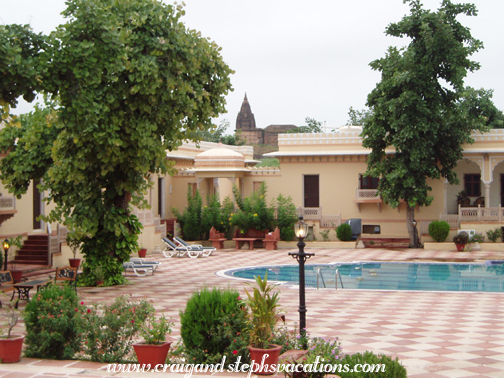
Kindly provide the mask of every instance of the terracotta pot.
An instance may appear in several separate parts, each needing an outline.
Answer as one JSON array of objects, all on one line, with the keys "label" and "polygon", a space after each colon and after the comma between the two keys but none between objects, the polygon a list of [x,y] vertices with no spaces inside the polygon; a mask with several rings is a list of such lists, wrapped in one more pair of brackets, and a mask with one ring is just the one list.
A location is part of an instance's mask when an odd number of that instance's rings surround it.
[{"label": "terracotta pot", "polygon": [[81,260],[82,259],[74,258],[70,258],[69,261],[69,265],[72,267],[79,268]]},{"label": "terracotta pot", "polygon": [[95,282],[96,286],[100,286],[104,284],[104,281],[97,281]]},{"label": "terracotta pot", "polygon": [[462,252],[464,250],[465,244],[457,244],[456,242],[456,247],[458,252]]},{"label": "terracotta pot", "polygon": [[140,249],[139,248],[138,255],[140,258],[144,258],[146,257],[147,249]]},{"label": "terracotta pot", "polygon": [[133,344],[134,349],[137,356],[138,362],[140,364],[150,364],[151,368],[153,368],[157,365],[161,364],[165,364],[168,353],[172,342],[171,341],[160,344],[153,345],[142,343]]},{"label": "terracotta pot", "polygon": [[12,363],[19,362],[21,358],[21,353],[23,342],[25,336],[16,335],[12,335],[11,338],[0,338],[0,360],[4,363]]},{"label": "terracotta pot", "polygon": [[[265,349],[255,348],[251,346],[248,347],[250,355],[252,361],[259,366],[258,368],[255,364],[253,373],[260,375],[271,375],[276,373],[276,367],[282,346],[273,344],[271,344],[269,349]],[[271,365],[275,365],[275,369],[271,371],[270,370]],[[263,356],[268,355],[268,358]]]},{"label": "terracotta pot", "polygon": [[23,273],[23,271],[19,270],[11,270],[12,277],[15,283],[17,283],[21,282]]}]

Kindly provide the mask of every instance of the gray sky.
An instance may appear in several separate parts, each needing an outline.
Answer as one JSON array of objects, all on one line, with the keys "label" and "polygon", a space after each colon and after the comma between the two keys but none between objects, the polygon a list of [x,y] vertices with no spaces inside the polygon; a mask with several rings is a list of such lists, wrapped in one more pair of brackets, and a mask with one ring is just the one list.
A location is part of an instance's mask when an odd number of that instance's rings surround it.
[{"label": "gray sky", "polygon": [[[381,76],[369,68],[369,62],[384,56],[387,46],[405,44],[406,40],[385,36],[384,30],[389,23],[399,21],[410,9],[400,0],[356,0],[352,1],[324,0],[185,0],[186,15],[181,19],[190,28],[199,30],[204,37],[209,37],[222,47],[222,57],[235,72],[231,79],[234,90],[227,98],[227,113],[215,120],[228,119],[233,129],[246,91],[258,127],[263,128],[271,124],[288,124],[303,125],[307,116],[326,123],[328,131],[344,125],[348,118],[347,113],[350,106],[360,110],[364,107],[367,96]],[[485,49],[473,56],[483,67],[467,77],[466,84],[478,88],[494,89],[494,102],[498,108],[504,109],[504,81],[502,77],[502,68],[504,60],[504,23],[501,18],[504,13],[504,0],[474,0],[479,12],[477,17],[460,16],[459,20],[471,29],[473,37],[483,40]],[[29,23],[36,32],[48,33],[65,20],[59,15],[65,7],[64,0],[0,0],[0,23]],[[423,0],[426,8],[437,9],[441,1]],[[21,113],[31,110],[31,105],[20,104],[13,112]]]}]

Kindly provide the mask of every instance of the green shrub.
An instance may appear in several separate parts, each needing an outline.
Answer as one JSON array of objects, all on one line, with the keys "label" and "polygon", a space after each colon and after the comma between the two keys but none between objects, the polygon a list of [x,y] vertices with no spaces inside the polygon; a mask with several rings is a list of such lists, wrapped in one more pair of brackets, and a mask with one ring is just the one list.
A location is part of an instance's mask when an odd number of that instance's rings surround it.
[{"label": "green shrub", "polygon": [[351,355],[347,355],[339,361],[342,365],[347,364],[352,368],[357,364],[362,364],[360,365],[368,364],[372,365],[383,364],[379,370],[374,372],[335,372],[342,378],[407,378],[407,371],[400,363],[397,358],[394,361],[391,357],[381,354],[377,356],[371,352],[367,351],[364,353],[359,353]]},{"label": "green shrub", "polygon": [[223,232],[223,220],[219,197],[218,195],[213,195],[208,197],[207,201],[208,205],[203,207],[202,211],[201,220],[201,240],[208,239],[210,230],[213,226],[217,230]]},{"label": "green shrub", "polygon": [[80,348],[80,334],[82,329],[80,313],[83,307],[79,302],[74,289],[68,286],[61,287],[55,286],[49,286],[44,290],[37,293],[33,299],[27,303],[24,314],[24,318],[26,330],[25,347],[25,357],[48,359],[72,359]]},{"label": "green shrub", "polygon": [[322,235],[323,241],[329,241],[329,235],[330,229],[326,229],[328,230],[322,231],[320,233],[321,237]]},{"label": "green shrub", "polygon": [[238,208],[236,212],[230,216],[231,225],[236,226],[243,232],[246,232],[249,228],[254,228],[258,230],[272,230],[274,226],[274,209],[267,206],[266,199],[266,185],[263,181],[259,189],[255,190],[250,196],[243,199],[236,185],[233,188],[233,192]]},{"label": "green shrub", "polygon": [[173,213],[181,225],[184,238],[189,241],[194,240],[199,240],[202,232],[202,199],[198,190],[193,194],[191,186],[188,186],[187,199],[188,205],[182,215],[176,208],[172,208]]},{"label": "green shrub", "polygon": [[486,234],[489,240],[496,243],[498,238],[502,238],[502,229],[499,227],[494,230],[490,230],[486,232]]},{"label": "green shrub", "polygon": [[450,225],[445,221],[434,221],[429,224],[429,226],[428,231],[430,236],[437,242],[444,242],[448,236],[450,229]]},{"label": "green shrub", "polygon": [[209,364],[221,362],[223,356],[226,356],[226,364],[235,363],[240,355],[242,362],[248,360],[248,354],[247,345],[249,345],[248,335],[247,312],[243,306],[238,292],[233,289],[205,288],[200,291],[194,292],[187,303],[185,311],[180,312],[181,328],[181,336],[184,344],[177,353],[183,353],[186,361],[197,364]]},{"label": "green shrub", "polygon": [[295,206],[292,202],[292,197],[285,197],[280,193],[276,199],[277,217],[277,225],[280,231],[280,236],[281,240],[287,241],[291,241],[295,236],[294,229],[294,225],[298,220],[297,210]]},{"label": "green shrub", "polygon": [[345,223],[340,225],[336,228],[336,232],[337,238],[341,241],[350,241],[352,236],[351,226]]},{"label": "green shrub", "polygon": [[127,296],[120,296],[110,305],[93,304],[82,311],[83,337],[84,342],[83,347],[83,351],[92,361],[108,363],[116,362],[121,363],[126,361],[131,358],[133,339],[138,333],[143,326],[147,318],[155,312],[153,305],[145,300],[130,302]]}]

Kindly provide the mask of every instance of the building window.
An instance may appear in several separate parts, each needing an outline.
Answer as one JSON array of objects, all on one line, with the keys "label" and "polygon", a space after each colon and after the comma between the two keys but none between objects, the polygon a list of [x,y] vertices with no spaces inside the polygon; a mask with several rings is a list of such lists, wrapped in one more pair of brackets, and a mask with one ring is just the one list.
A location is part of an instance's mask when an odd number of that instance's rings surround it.
[{"label": "building window", "polygon": [[260,189],[263,182],[261,181],[254,181],[253,184],[253,192],[255,192],[259,190]]},{"label": "building window", "polygon": [[472,196],[477,197],[481,196],[481,183],[480,185],[481,175],[479,174],[465,174],[464,177],[464,187],[467,193],[467,196]]},{"label": "building window", "polygon": [[379,234],[381,233],[381,229],[379,225],[363,225],[362,228],[362,233],[365,234]]},{"label": "building window", "polygon": [[359,176],[359,183],[360,189],[377,189],[378,187],[379,182],[379,178],[367,176],[362,175],[361,173]]}]

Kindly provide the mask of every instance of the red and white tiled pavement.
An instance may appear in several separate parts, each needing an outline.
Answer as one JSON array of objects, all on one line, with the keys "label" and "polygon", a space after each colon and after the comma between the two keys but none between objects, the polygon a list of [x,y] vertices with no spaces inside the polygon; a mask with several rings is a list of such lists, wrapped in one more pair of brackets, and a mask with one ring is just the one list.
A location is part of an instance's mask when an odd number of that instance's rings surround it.
[{"label": "red and white tiled pavement", "polygon": [[[397,357],[407,369],[409,378],[464,378],[481,377],[504,378],[504,293],[422,292],[388,291],[358,291],[326,289],[317,290],[309,288],[306,293],[307,312],[307,328],[312,336],[339,337],[345,354],[368,350]],[[243,293],[244,281],[216,276],[217,271],[228,268],[247,266],[296,263],[288,254],[289,249],[275,251],[256,250],[252,251],[220,251],[207,258],[165,258],[161,255],[151,255],[148,259],[163,262],[153,276],[139,277],[128,275],[131,285],[105,288],[79,288],[78,292],[84,302],[109,302],[119,295],[130,294],[135,298],[147,298],[153,301],[157,310],[174,319],[176,323],[173,336],[179,336],[179,311],[184,309],[187,299],[194,290],[206,286],[235,287]],[[306,250],[317,254],[308,262],[321,263],[351,261],[402,261],[418,259],[428,261],[479,261],[504,258],[504,252],[470,252],[430,251],[421,249],[395,250],[370,249],[360,250],[336,250],[315,248]],[[23,358],[19,364],[0,364],[0,378],[51,378],[112,376],[116,377],[137,376],[151,376],[153,373],[111,373],[105,371],[105,365],[81,361],[54,361]],[[281,305],[286,309],[288,325],[292,326],[298,319],[298,289],[289,287],[281,287]],[[157,373],[162,377],[174,374]],[[22,323],[17,330],[24,331]],[[231,374],[245,377],[245,374]]]}]

